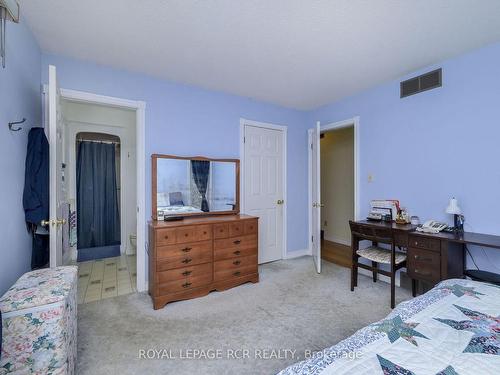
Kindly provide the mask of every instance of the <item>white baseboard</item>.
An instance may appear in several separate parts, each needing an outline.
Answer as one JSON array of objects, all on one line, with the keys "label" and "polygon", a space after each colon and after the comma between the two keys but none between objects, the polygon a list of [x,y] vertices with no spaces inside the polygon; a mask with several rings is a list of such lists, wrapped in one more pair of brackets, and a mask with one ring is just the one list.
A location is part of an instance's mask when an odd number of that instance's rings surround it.
[{"label": "white baseboard", "polygon": [[303,249],[299,250],[289,251],[286,253],[286,257],[283,259],[291,259],[299,257],[308,255],[309,257],[311,254],[311,253],[310,249]]}]

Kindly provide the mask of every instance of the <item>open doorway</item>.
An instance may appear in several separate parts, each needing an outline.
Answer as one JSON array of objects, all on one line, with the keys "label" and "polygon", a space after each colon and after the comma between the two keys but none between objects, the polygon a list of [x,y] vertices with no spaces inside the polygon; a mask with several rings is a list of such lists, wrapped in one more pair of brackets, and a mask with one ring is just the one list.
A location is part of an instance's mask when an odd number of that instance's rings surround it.
[{"label": "open doorway", "polygon": [[63,263],[68,264],[75,263],[79,266],[78,297],[79,303],[84,303],[134,292],[137,290],[136,241],[137,235],[137,221],[136,121],[136,112],[129,109],[63,99],[60,104],[64,130],[63,153],[64,177],[64,194],[69,207],[69,236],[67,244],[63,244]]},{"label": "open doorway", "polygon": [[347,120],[326,124],[316,123],[315,127],[308,130],[309,156],[309,222],[310,250],[317,273],[321,273],[322,258],[345,266],[350,266],[350,260],[348,256],[350,250],[349,219],[359,220],[359,116]]},{"label": "open doorway", "polygon": [[322,131],[320,137],[320,165],[321,171],[320,175],[321,199],[321,255],[322,259],[347,267],[351,267],[350,235],[349,220],[353,220],[355,216],[355,192],[354,179],[355,173],[354,150],[354,124],[348,126]]}]

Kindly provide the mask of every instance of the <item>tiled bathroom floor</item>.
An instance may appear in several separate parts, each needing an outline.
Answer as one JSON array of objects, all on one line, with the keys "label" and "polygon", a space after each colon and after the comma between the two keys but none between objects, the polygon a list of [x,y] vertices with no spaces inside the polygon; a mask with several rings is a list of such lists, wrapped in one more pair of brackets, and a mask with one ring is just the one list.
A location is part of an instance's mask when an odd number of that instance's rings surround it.
[{"label": "tiled bathroom floor", "polygon": [[136,292],[136,255],[121,255],[121,256],[77,263],[78,267],[78,304],[85,303]]}]

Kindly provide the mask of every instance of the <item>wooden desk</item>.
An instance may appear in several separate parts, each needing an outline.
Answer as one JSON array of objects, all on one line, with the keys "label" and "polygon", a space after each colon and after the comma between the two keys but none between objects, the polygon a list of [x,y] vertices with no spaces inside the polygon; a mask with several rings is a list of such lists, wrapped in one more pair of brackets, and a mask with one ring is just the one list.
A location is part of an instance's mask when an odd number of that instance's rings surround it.
[{"label": "wooden desk", "polygon": [[389,228],[393,230],[395,245],[407,249],[407,274],[414,280],[423,281],[435,284],[443,280],[451,278],[463,278],[465,270],[466,263],[465,259],[466,253],[465,249],[467,245],[475,245],[500,249],[500,236],[491,235],[469,232],[460,234],[443,232],[436,234],[417,232],[415,226],[409,225],[399,225],[395,223],[376,222],[364,220],[358,222],[376,227]]}]

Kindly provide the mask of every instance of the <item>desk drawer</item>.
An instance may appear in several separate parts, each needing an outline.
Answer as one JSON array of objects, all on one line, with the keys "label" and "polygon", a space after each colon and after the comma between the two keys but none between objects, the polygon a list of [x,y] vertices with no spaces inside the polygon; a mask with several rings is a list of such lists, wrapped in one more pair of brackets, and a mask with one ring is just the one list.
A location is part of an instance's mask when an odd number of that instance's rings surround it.
[{"label": "desk drawer", "polygon": [[409,247],[407,254],[407,272],[410,277],[417,280],[436,281],[441,280],[441,275],[440,271],[441,267],[441,263],[440,254],[434,251],[425,250]]},{"label": "desk drawer", "polygon": [[395,232],[394,235],[395,244],[396,246],[405,247],[405,248],[408,247],[408,234],[406,233]]},{"label": "desk drawer", "polygon": [[440,250],[440,240],[436,239],[428,238],[421,236],[410,236],[409,246],[416,248],[418,248],[439,252]]}]

